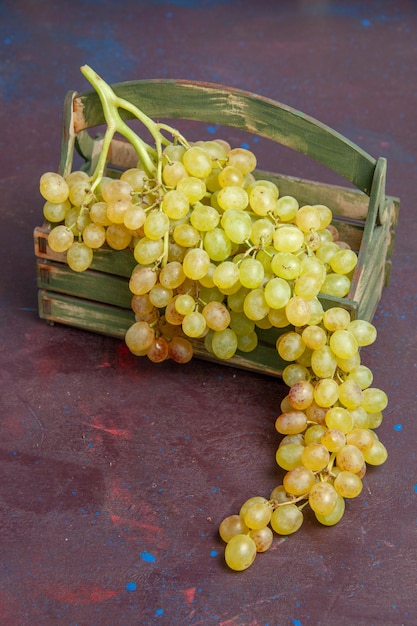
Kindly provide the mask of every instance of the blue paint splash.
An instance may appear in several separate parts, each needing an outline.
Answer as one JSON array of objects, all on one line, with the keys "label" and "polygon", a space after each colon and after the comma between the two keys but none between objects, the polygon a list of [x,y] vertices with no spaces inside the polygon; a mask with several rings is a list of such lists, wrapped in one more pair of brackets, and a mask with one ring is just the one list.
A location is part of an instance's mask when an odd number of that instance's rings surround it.
[{"label": "blue paint splash", "polygon": [[137,584],[133,581],[129,581],[125,586],[126,590],[129,591],[135,591],[137,588]]},{"label": "blue paint splash", "polygon": [[402,424],[399,423],[394,425],[394,430],[397,431],[401,431],[403,427]]},{"label": "blue paint splash", "polygon": [[145,551],[140,553],[140,556],[143,561],[150,563],[152,563],[156,561],[156,557],[152,554],[148,552]]}]

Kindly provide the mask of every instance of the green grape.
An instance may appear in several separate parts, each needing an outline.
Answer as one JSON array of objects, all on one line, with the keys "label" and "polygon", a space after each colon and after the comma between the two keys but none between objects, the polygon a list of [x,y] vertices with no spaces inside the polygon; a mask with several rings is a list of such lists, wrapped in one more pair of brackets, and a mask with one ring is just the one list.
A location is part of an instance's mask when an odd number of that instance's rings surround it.
[{"label": "green grape", "polygon": [[149,293],[150,300],[154,306],[160,309],[165,308],[171,299],[173,295],[173,290],[165,287],[160,283],[156,283],[151,289]]},{"label": "green grape", "polygon": [[131,299],[131,307],[134,313],[140,315],[146,315],[151,314],[154,309],[154,305],[150,301],[149,297],[149,293],[138,295],[133,295]]},{"label": "green grape", "polygon": [[380,426],[382,422],[383,416],[382,412],[378,412],[376,413],[368,413],[367,415],[367,419],[366,423],[368,428],[374,429]]},{"label": "green grape", "polygon": [[65,217],[64,223],[67,228],[71,229],[75,236],[79,236],[84,228],[90,223],[89,212],[82,210],[78,207],[72,207],[68,212]]},{"label": "green grape", "polygon": [[327,335],[325,331],[322,327],[315,325],[309,325],[304,328],[301,335],[306,347],[310,348],[314,350],[318,349],[326,345],[327,339]]},{"label": "green grape", "polygon": [[196,177],[190,176],[181,179],[178,183],[176,187],[177,191],[184,193],[188,200],[190,204],[194,204],[199,201],[203,199],[206,193],[206,186],[203,180]]},{"label": "green grape", "polygon": [[278,535],[290,535],[297,531],[301,526],[303,522],[303,512],[294,504],[291,503],[287,504],[280,504],[273,512],[271,518],[271,527]]},{"label": "green grape", "polygon": [[249,150],[244,148],[234,148],[229,150],[227,154],[228,160],[228,164],[233,166],[240,170],[243,174],[247,174],[253,171],[256,167],[257,162],[255,154]]},{"label": "green grape", "polygon": [[45,172],[40,179],[40,193],[44,199],[52,203],[58,204],[63,203],[68,199],[69,193],[69,186],[65,179],[59,174],[52,172]]},{"label": "green grape", "polygon": [[250,291],[249,289],[240,286],[239,290],[232,294],[228,295],[227,301],[228,307],[230,311],[241,312],[241,314],[244,310],[244,302],[247,295]]},{"label": "green grape", "polygon": [[321,293],[326,295],[330,295],[339,298],[343,298],[348,295],[350,289],[351,283],[350,279],[345,275],[333,273],[328,274],[323,282],[321,289]]},{"label": "green grape", "polygon": [[307,255],[301,262],[301,275],[306,274],[310,276],[313,276],[322,282],[326,276],[326,267],[316,256],[312,255]]},{"label": "green grape", "polygon": [[242,571],[248,568],[253,562],[257,554],[255,541],[251,537],[245,534],[239,534],[232,537],[226,545],[225,552],[225,560],[228,566],[233,570],[238,571]]},{"label": "green grape", "polygon": [[219,223],[220,219],[220,215],[216,209],[210,206],[201,204],[196,204],[190,216],[190,222],[193,227],[198,231],[204,232],[209,231],[216,228]]},{"label": "green grape", "polygon": [[325,421],[328,428],[335,429],[339,430],[346,434],[353,428],[353,419],[351,413],[344,407],[335,406],[328,409],[325,417]]},{"label": "green grape", "polygon": [[277,486],[271,491],[270,498],[269,498],[275,505],[278,504],[287,502],[288,503],[292,501],[293,497],[286,492],[284,486],[281,484]]},{"label": "green grape", "polygon": [[109,180],[102,188],[101,193],[102,197],[105,202],[110,203],[115,202],[119,200],[131,200],[133,190],[131,186],[127,181],[121,180]]},{"label": "green grape", "polygon": [[319,406],[328,408],[334,405],[337,401],[339,397],[339,386],[337,382],[332,378],[323,378],[318,380],[314,388],[314,400]]},{"label": "green grape", "polygon": [[337,365],[343,372],[348,373],[355,369],[359,367],[361,362],[359,350],[354,356],[348,359],[344,359],[336,357]]},{"label": "green grape", "polygon": [[205,250],[198,248],[191,248],[186,253],[183,260],[183,270],[186,276],[187,277],[193,280],[200,280],[206,275],[210,267],[210,258],[208,254]]},{"label": "green grape", "polygon": [[66,252],[70,248],[74,241],[74,235],[72,231],[68,229],[65,225],[58,225],[51,230],[48,236],[48,244],[51,249],[55,252]]},{"label": "green grape", "polygon": [[91,222],[83,229],[82,233],[82,237],[85,244],[89,247],[93,249],[97,249],[102,247],[106,240],[106,232],[104,227],[97,224]]},{"label": "green grape", "polygon": [[280,218],[284,222],[288,222],[292,221],[295,217],[299,208],[299,204],[295,198],[287,195],[288,196],[281,196],[277,201],[276,205],[274,209],[274,215]]},{"label": "green grape", "polygon": [[362,428],[354,427],[346,436],[346,442],[350,445],[354,445],[358,448],[363,452],[371,448],[375,441],[375,434],[370,430],[366,428]]},{"label": "green grape", "polygon": [[323,525],[328,526],[332,526],[338,523],[342,518],[344,514],[345,510],[345,501],[343,497],[338,494],[338,496],[336,504],[331,513],[323,515],[316,512],[315,511],[315,515],[318,521]]},{"label": "green grape", "polygon": [[352,369],[347,376],[347,380],[354,380],[360,387],[363,390],[371,386],[373,379],[373,374],[371,370],[367,367],[363,365],[359,365],[358,367]]},{"label": "green grape", "polygon": [[229,325],[231,319],[230,314],[227,308],[222,302],[212,301],[205,305],[202,311],[202,315],[204,316],[207,326],[211,329],[216,331],[220,331],[226,329]]},{"label": "green grape", "polygon": [[346,443],[346,435],[341,430],[329,428],[322,434],[321,438],[321,442],[331,453],[339,451]]},{"label": "green grape", "polygon": [[325,228],[330,225],[331,221],[332,221],[333,217],[332,211],[325,205],[319,205],[314,205],[315,209],[316,208],[320,215],[320,230]]},{"label": "green grape", "polygon": [[316,257],[326,265],[330,265],[331,259],[336,253],[340,251],[339,246],[335,242],[331,241],[325,241],[316,252]]},{"label": "green grape", "polygon": [[191,295],[185,294],[179,294],[175,299],[175,307],[178,312],[182,315],[188,315],[194,311],[196,305],[195,300]]},{"label": "green grape", "polygon": [[359,384],[355,381],[349,378],[339,385],[338,393],[339,395],[339,400],[341,404],[350,410],[357,408],[361,405],[363,396],[362,390]]},{"label": "green grape", "polygon": [[311,316],[311,310],[310,306],[309,301],[300,296],[292,296],[285,306],[285,310],[287,318],[293,326],[303,326],[308,323]]},{"label": "green grape", "polygon": [[250,241],[256,246],[261,246],[266,247],[271,244],[273,240],[273,236],[275,231],[274,226],[270,220],[265,218],[261,218],[253,222],[250,237]]},{"label": "green grape", "polygon": [[204,248],[208,254],[211,260],[221,262],[227,259],[231,255],[232,249],[231,242],[222,228],[214,228],[206,233],[204,239]]},{"label": "green grape", "polygon": [[136,295],[143,295],[150,292],[150,291],[157,281],[157,275],[155,271],[150,267],[144,267],[138,266],[132,273],[129,282],[129,288],[132,293]]},{"label": "green grape", "polygon": [[281,434],[288,435],[298,434],[304,432],[307,425],[307,415],[302,411],[292,410],[288,412],[281,413],[276,420],[275,425],[276,430]]},{"label": "green grape", "polygon": [[214,354],[217,358],[226,360],[232,357],[235,353],[237,349],[237,336],[231,328],[227,328],[221,331],[214,331],[212,338],[212,349]]},{"label": "green grape", "polygon": [[243,211],[235,209],[227,209],[224,213],[221,219],[221,224],[228,238],[234,243],[240,244],[250,238],[252,227],[252,221],[249,214]]},{"label": "green grape", "polygon": [[95,202],[90,206],[89,216],[92,222],[105,227],[110,225],[111,223],[107,216],[107,203],[103,202]]},{"label": "green grape", "polygon": [[341,307],[332,307],[324,312],[323,317],[323,324],[325,328],[331,332],[338,330],[343,330],[347,329],[350,323],[351,319],[349,311]]},{"label": "green grape", "polygon": [[317,515],[330,515],[338,503],[338,494],[333,485],[328,482],[322,481],[313,485],[309,493],[308,501],[311,508]]},{"label": "green grape", "polygon": [[235,311],[231,309],[229,312],[230,318],[230,328],[235,332],[238,337],[242,337],[250,335],[255,330],[255,324],[253,320],[248,319],[244,313],[239,311]]},{"label": "green grape", "polygon": [[122,250],[128,248],[132,240],[132,236],[128,229],[122,224],[110,224],[106,230],[106,243],[112,248],[116,250]]},{"label": "green grape", "polygon": [[387,406],[388,402],[388,398],[386,393],[382,390],[378,388],[374,387],[369,387],[363,391],[361,407],[362,406],[366,412],[371,413],[378,413],[383,411]]},{"label": "green grape", "polygon": [[234,286],[239,280],[240,273],[238,265],[230,261],[224,261],[218,265],[215,269],[213,273],[213,283],[221,290],[225,290],[230,288]]},{"label": "green grape", "polygon": [[370,465],[376,466],[381,465],[385,462],[388,456],[387,450],[383,443],[376,438],[372,445],[369,449],[364,450],[363,454],[365,462]]},{"label": "green grape", "polygon": [[199,146],[193,146],[187,149],[186,149],[182,157],[182,161],[189,175],[199,178],[204,178],[208,176],[212,170],[213,162],[211,156],[203,149]]},{"label": "green grape", "polygon": [[295,280],[294,287],[294,294],[308,300],[318,295],[319,294],[322,282],[320,279],[312,275],[306,274],[302,274]]},{"label": "green grape", "polygon": [[161,284],[165,287],[169,289],[176,289],[182,285],[185,280],[185,275],[182,264],[177,261],[171,261],[164,266],[161,270],[159,276],[159,280]]},{"label": "green grape", "polygon": [[292,363],[284,368],[282,372],[282,380],[288,387],[292,387],[296,383],[300,381],[306,381],[309,379],[310,375],[309,369],[297,363]]},{"label": "green grape", "polygon": [[309,493],[315,483],[315,476],[313,471],[303,466],[299,466],[287,472],[283,479],[283,485],[287,492],[295,496],[301,496]]},{"label": "green grape", "polygon": [[304,442],[306,446],[313,443],[317,444],[321,444],[321,438],[324,433],[328,430],[325,425],[319,424],[313,424],[307,428],[304,434]]},{"label": "green grape", "polygon": [[57,223],[61,222],[65,219],[66,215],[71,208],[71,203],[67,200],[60,203],[53,203],[49,201],[46,201],[43,207],[43,215],[46,220],[53,223]]},{"label": "green grape", "polygon": [[187,216],[190,206],[189,199],[185,193],[179,188],[167,191],[164,196],[161,204],[161,208],[164,214],[171,220],[179,220]]},{"label": "green grape", "polygon": [[333,271],[338,274],[349,274],[355,267],[357,263],[357,256],[355,252],[349,249],[343,249],[345,250],[340,250],[333,255],[330,261],[330,266]]},{"label": "green grape", "polygon": [[146,352],[151,346],[155,338],[155,332],[152,327],[150,327],[148,323],[143,321],[139,321],[130,326],[125,335],[125,342],[130,351],[134,354],[141,355],[146,354]]},{"label": "green grape", "polygon": [[311,367],[315,375],[320,378],[332,378],[336,370],[337,363],[334,355],[329,346],[325,345],[323,347],[313,351],[311,355]]},{"label": "green grape", "polygon": [[147,183],[148,179],[145,171],[141,169],[136,167],[137,168],[130,168],[122,172],[120,176],[120,180],[128,183],[131,187],[134,192],[141,192],[145,187]]},{"label": "green grape", "polygon": [[236,185],[232,185],[223,188],[218,191],[216,198],[217,202],[220,208],[225,211],[229,209],[242,210],[246,209],[248,205],[249,201],[249,197],[247,191],[241,187]]},{"label": "green grape", "polygon": [[361,407],[356,408],[358,409],[349,410],[353,420],[353,428],[373,428],[375,427],[370,425],[369,416],[367,412]]},{"label": "green grape", "polygon": [[314,387],[309,381],[305,380],[301,380],[294,383],[291,387],[288,394],[291,405],[297,410],[304,410],[312,403],[314,395]]},{"label": "green grape", "polygon": [[276,461],[279,466],[280,467],[285,470],[288,471],[298,466],[302,465],[301,456],[304,449],[304,445],[295,443],[290,443],[279,446],[276,452]]},{"label": "green grape", "polygon": [[73,184],[78,181],[88,181],[90,177],[87,173],[81,170],[75,170],[71,172],[64,178],[69,186]]},{"label": "green grape", "polygon": [[336,456],[336,462],[337,466],[342,470],[349,471],[353,473],[358,473],[362,468],[365,462],[365,458],[363,452],[353,444],[347,444],[337,451]]},{"label": "green grape", "polygon": [[304,233],[308,233],[313,230],[320,230],[321,226],[321,216],[320,212],[316,207],[309,205],[303,205],[297,212],[295,216],[295,223],[299,229],[303,231]]},{"label": "green grape", "polygon": [[163,239],[151,239],[147,237],[142,237],[136,244],[134,248],[134,257],[137,262],[142,265],[148,265],[156,262],[163,255],[164,245]]},{"label": "green grape", "polygon": [[255,543],[256,547],[256,551],[262,553],[266,551],[271,547],[273,540],[273,532],[269,526],[262,527],[264,528],[249,531],[249,536]]},{"label": "green grape", "polygon": [[347,328],[355,337],[359,346],[367,346],[372,344],[376,339],[377,335],[377,331],[375,327],[369,322],[362,320],[357,319],[350,322]]},{"label": "green grape", "polygon": [[249,529],[258,530],[268,525],[271,519],[272,509],[269,503],[262,503],[258,502],[251,505],[246,512],[243,518],[245,524]]},{"label": "green grape", "polygon": [[187,171],[185,167],[181,161],[170,161],[163,166],[162,173],[162,177],[165,184],[169,187],[175,188],[179,181],[183,178],[188,176]]},{"label": "green grape", "polygon": [[91,248],[84,243],[78,242],[73,242],[67,252],[67,256],[66,258],[68,266],[74,271],[78,272],[82,272],[86,270],[91,264],[93,260],[93,252]]},{"label": "green grape", "polygon": [[306,416],[309,421],[317,424],[325,424],[325,417],[327,413],[328,409],[325,407],[319,406],[314,400],[305,410]]},{"label": "green grape", "polygon": [[239,511],[239,514],[242,518],[243,519],[246,513],[251,506],[256,503],[262,503],[267,505],[268,501],[265,497],[261,496],[252,496],[243,503]]},{"label": "green grape", "polygon": [[[123,216],[123,223],[129,230],[133,231],[138,230],[144,225],[146,218],[146,213],[143,207],[139,205],[135,205],[131,204],[126,210]],[[90,217],[91,215],[91,209],[90,211]]]},{"label": "green grape", "polygon": [[242,286],[252,289],[258,288],[262,283],[265,275],[264,268],[261,262],[254,258],[250,257],[245,257],[239,264],[239,279]]},{"label": "green grape", "polygon": [[236,186],[243,187],[245,180],[244,174],[237,168],[231,165],[229,165],[220,170],[218,176],[218,182],[222,188],[229,186]]},{"label": "green grape", "polygon": [[311,313],[308,323],[310,325],[316,325],[321,324],[324,312],[323,307],[320,301],[317,297],[309,299],[309,305]]},{"label": "green grape", "polygon": [[255,214],[263,217],[273,212],[276,205],[276,195],[271,187],[259,183],[252,188],[249,194],[249,203],[251,208]]},{"label": "green grape", "polygon": [[182,322],[182,329],[185,335],[189,337],[194,338],[201,337],[206,329],[206,321],[204,317],[199,311],[194,311],[190,313],[185,315]]},{"label": "green grape", "polygon": [[197,246],[200,242],[201,236],[198,230],[188,223],[183,223],[175,226],[173,232],[173,238],[176,243],[181,246],[187,248],[192,248]]},{"label": "green grape", "polygon": [[116,223],[120,224],[124,223],[125,215],[128,209],[133,210],[134,206],[130,200],[130,199],[124,198],[107,203],[107,217],[111,223]]},{"label": "green grape", "polygon": [[217,139],[205,141],[201,144],[204,148],[207,153],[211,156],[214,161],[218,161],[225,162],[227,158],[227,153],[230,149],[230,144],[223,139],[217,138]]},{"label": "green grape", "polygon": [[273,244],[276,251],[281,252],[297,252],[302,246],[304,242],[304,233],[294,225],[289,224],[287,225],[282,225],[275,229],[273,237]]},{"label": "green grape", "polygon": [[286,316],[285,312],[285,308],[280,309],[271,309],[268,313],[268,319],[270,323],[273,327],[280,328],[285,328],[289,326],[289,322]]},{"label": "green grape", "polygon": [[153,240],[160,240],[168,231],[170,227],[170,222],[169,218],[167,214],[159,210],[155,210],[148,213],[144,225],[144,233],[147,238]]},{"label": "green grape", "polygon": [[291,297],[291,288],[287,281],[279,277],[275,277],[269,279],[265,286],[264,291],[265,300],[270,307],[276,309],[282,309],[287,305]]},{"label": "green grape", "polygon": [[164,147],[163,152],[163,162],[178,161],[182,161],[183,156],[186,150],[184,146],[179,143],[172,143]]},{"label": "green grape", "polygon": [[306,467],[314,472],[317,472],[325,469],[329,462],[330,458],[329,452],[325,446],[319,443],[315,442],[311,442],[306,445],[303,450],[301,458],[302,464]]},{"label": "green grape", "polygon": [[357,474],[352,474],[354,473],[343,470],[336,476],[333,484],[338,494],[344,498],[355,498],[359,495],[362,490],[362,481]]},{"label": "green grape", "polygon": [[237,336],[237,349],[241,351],[246,353],[251,352],[257,347],[259,341],[257,333],[253,331],[247,335],[243,336]]},{"label": "green grape", "polygon": [[222,540],[227,544],[233,536],[240,534],[245,534],[249,533],[249,528],[245,524],[241,516],[236,514],[233,514],[223,519],[219,526],[219,533]]},{"label": "green grape", "polygon": [[295,361],[301,356],[305,349],[305,345],[302,340],[301,336],[296,332],[292,331],[288,331],[277,338],[276,346],[278,353],[283,360],[288,361]]},{"label": "green grape", "polygon": [[243,311],[247,317],[255,322],[264,318],[268,313],[270,308],[266,301],[264,291],[261,287],[250,291],[246,296],[244,300]]}]

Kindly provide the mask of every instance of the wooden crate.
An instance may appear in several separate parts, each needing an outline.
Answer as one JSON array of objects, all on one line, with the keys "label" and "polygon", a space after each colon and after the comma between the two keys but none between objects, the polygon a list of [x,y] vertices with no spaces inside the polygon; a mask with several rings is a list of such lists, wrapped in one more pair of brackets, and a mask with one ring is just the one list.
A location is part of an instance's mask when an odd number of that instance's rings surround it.
[{"label": "wooden crate", "polygon": [[[255,174],[259,178],[271,180],[277,184],[281,195],[293,195],[301,204],[326,204],[332,209],[335,223],[342,237],[358,254],[358,263],[353,276],[350,293],[344,298],[319,296],[324,308],[336,305],[349,309],[352,318],[372,319],[384,288],[389,280],[392,252],[400,200],[385,194],[385,185],[387,161],[383,158],[376,159],[330,128],[294,109],[266,98],[243,91],[210,84],[169,80],[142,80],[111,85],[116,94],[134,103],[153,119],[177,119],[192,120],[236,128],[270,139],[315,159],[353,184],[354,188],[331,185],[258,170]],[[34,229],[34,235],[39,293],[39,316],[51,323],[60,323],[104,334],[122,339],[134,316],[130,308],[129,276],[136,263],[131,250],[115,251],[107,248],[96,251],[91,269],[80,274],[69,270],[64,254],[53,253],[47,242],[49,226],[45,224]],[[91,131],[105,123],[99,98],[94,91],[79,94],[69,91],[64,104],[61,155],[59,170],[64,176],[71,172],[75,149],[82,155],[86,172],[93,172],[101,147],[102,138]],[[259,346],[251,353],[238,353],[231,359],[222,363],[279,376],[286,364],[278,356],[275,346],[277,336],[288,329],[258,330]],[[131,145],[114,138],[109,154],[108,173],[113,173],[136,165],[137,157]],[[194,341],[195,356],[213,361],[218,360],[204,350],[202,342]]]}]

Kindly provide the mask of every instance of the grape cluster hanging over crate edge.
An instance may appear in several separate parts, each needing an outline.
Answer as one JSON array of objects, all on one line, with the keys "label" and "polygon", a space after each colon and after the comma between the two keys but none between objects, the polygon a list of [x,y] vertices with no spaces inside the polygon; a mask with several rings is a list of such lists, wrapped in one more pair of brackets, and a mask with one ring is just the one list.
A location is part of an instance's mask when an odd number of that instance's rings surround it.
[{"label": "grape cluster hanging over crate edge", "polygon": [[[41,175],[40,192],[45,201],[43,213],[51,228],[47,240],[52,251],[65,253],[69,268],[80,273],[91,267],[94,251],[106,245],[115,250],[132,249],[136,264],[129,281],[135,321],[125,334],[126,345],[134,355],[145,356],[156,363],[169,359],[182,364],[193,358],[193,340],[204,340],[205,349],[222,361],[237,353],[254,351],[258,342],[257,329],[275,328],[284,329],[276,344],[277,354],[288,363],[281,375],[289,390],[283,401],[274,427],[283,436],[276,453],[277,464],[287,473],[270,495],[249,497],[238,513],[225,517],[218,531],[225,544],[225,561],[231,569],[241,571],[250,566],[258,552],[265,552],[272,544],[273,534],[290,535],[303,525],[303,508],[308,504],[321,524],[332,526],[344,516],[345,500],[359,496],[367,465],[380,465],[387,459],[387,450],[374,431],[381,423],[388,400],[386,393],[373,385],[372,371],[361,363],[360,349],[375,342],[376,330],[371,322],[351,318],[350,312],[338,305],[323,311],[318,294],[342,298],[348,295],[357,257],[332,224],[332,212],[326,205],[300,205],[294,196],[280,196],[277,184],[253,176],[257,162],[254,152],[244,148],[232,148],[226,140],[203,140],[191,143],[170,125],[157,123],[130,102],[115,95],[111,87],[87,65],[80,69],[99,95],[107,126],[99,158],[92,177],[80,169],[64,177],[52,171]],[[106,161],[113,136],[118,131],[133,145],[138,157],[138,166],[122,171],[119,180],[105,176]],[[154,147],[147,144],[120,118],[119,109],[124,109],[144,124],[154,140]]]}]

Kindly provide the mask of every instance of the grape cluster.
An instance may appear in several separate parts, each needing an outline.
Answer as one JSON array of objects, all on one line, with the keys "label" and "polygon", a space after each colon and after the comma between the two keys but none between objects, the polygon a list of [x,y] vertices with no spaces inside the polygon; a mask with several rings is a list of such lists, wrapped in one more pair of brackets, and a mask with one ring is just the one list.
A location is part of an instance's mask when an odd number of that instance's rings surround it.
[{"label": "grape cluster", "polygon": [[[206,350],[220,360],[230,359],[237,351],[250,352],[258,346],[258,329],[281,329],[275,346],[281,359],[288,363],[281,376],[289,389],[274,427],[283,437],[276,453],[277,465],[287,473],[267,499],[258,495],[246,501],[238,514],[227,517],[220,525],[220,535],[226,543],[225,558],[231,569],[246,570],[257,554],[270,548],[274,532],[285,536],[294,532],[304,523],[302,509],[308,504],[321,524],[333,525],[343,517],[345,500],[359,496],[367,465],[381,465],[388,453],[373,430],[379,426],[388,401],[385,392],[373,386],[372,371],[361,363],[360,350],[376,341],[376,329],[370,322],[352,318],[349,311],[338,305],[324,311],[319,294],[343,299],[349,292],[358,257],[346,242],[340,241],[330,208],[320,204],[300,205],[294,196],[281,196],[276,183],[256,177],[257,158],[253,152],[220,139],[190,143],[173,128],[157,124],[119,98],[96,76],[89,76],[93,85],[98,89],[113,127],[121,129],[138,150],[138,163],[115,179],[104,176],[104,151],[92,176],[77,170],[65,176],[49,171],[41,176],[40,191],[45,201],[43,215],[52,227],[47,240],[52,250],[65,253],[69,268],[80,273],[92,264],[94,251],[105,246],[117,250],[130,249],[136,264],[129,281],[135,318],[124,339],[133,355],[146,356],[155,363],[169,359],[184,364],[193,357],[193,340],[204,341]],[[122,105],[146,124],[155,140],[156,150],[148,149],[122,125],[118,127],[116,109]],[[168,140],[162,130],[172,135]]]}]

